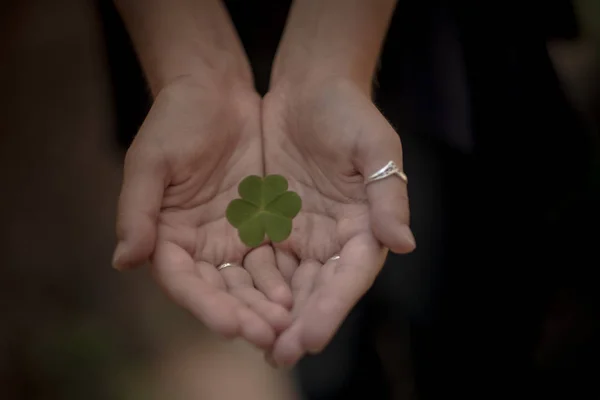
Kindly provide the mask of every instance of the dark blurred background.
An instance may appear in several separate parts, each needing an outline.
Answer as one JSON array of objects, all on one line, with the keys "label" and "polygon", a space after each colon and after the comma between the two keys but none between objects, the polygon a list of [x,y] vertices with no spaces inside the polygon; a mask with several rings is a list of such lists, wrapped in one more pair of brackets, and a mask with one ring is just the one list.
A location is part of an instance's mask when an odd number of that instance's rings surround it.
[{"label": "dark blurred background", "polygon": [[[590,0],[475,2],[457,1],[399,1],[382,56],[374,100],[401,135],[404,144],[417,252],[407,256],[391,256],[375,286],[352,313],[330,346],[320,355],[306,358],[294,371],[275,371],[263,363],[261,355],[241,342],[221,342],[162,296],[144,271],[119,275],[110,268],[114,218],[123,154],[152,103],[125,30],[110,1],[43,0],[5,1],[0,4],[0,131],[0,176],[4,185],[0,202],[0,399],[17,400],[42,399],[271,399],[439,399],[454,396],[485,398],[512,396],[598,398],[599,292],[595,269],[599,265],[600,221],[600,1]],[[266,93],[271,62],[285,21],[290,1],[231,0],[226,2],[253,65],[258,91]]]}]

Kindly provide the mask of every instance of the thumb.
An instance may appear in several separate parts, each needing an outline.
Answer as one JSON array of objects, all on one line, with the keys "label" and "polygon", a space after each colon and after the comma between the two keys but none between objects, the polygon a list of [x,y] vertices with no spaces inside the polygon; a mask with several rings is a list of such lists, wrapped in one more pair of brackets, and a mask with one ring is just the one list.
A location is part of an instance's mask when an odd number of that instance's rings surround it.
[{"label": "thumb", "polygon": [[142,147],[135,147],[135,142],[128,152],[125,161],[123,182],[119,199],[117,222],[117,235],[118,241],[113,258],[113,268],[121,270],[137,267],[150,259],[155,247],[157,232],[157,218],[161,207],[164,190],[166,185],[167,165],[162,155]]},{"label": "thumb", "polygon": [[[407,184],[402,178],[396,175],[391,175],[383,179],[371,182],[366,185],[366,190],[370,209],[371,227],[376,238],[385,246],[395,253],[405,254],[413,251],[416,246],[415,239],[409,226],[410,218]],[[358,144],[357,167],[365,179],[384,168],[391,161],[403,172],[402,147],[399,136],[384,118],[379,114],[378,122],[374,126],[370,127],[368,135],[361,135],[362,143]]]}]

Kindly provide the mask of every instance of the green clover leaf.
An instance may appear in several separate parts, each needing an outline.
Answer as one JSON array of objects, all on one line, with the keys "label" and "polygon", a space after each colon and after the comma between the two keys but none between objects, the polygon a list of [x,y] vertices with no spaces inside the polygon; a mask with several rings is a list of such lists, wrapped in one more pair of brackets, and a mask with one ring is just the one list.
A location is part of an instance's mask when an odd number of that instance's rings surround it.
[{"label": "green clover leaf", "polygon": [[300,197],[294,192],[288,190],[288,181],[281,175],[269,175],[263,178],[258,176],[249,176],[242,180],[238,187],[238,191],[241,198],[233,200],[228,206],[226,212],[227,219],[231,225],[238,229],[239,238],[249,247],[258,247],[263,241],[266,234],[272,242],[280,242],[288,238],[292,230],[292,219],[299,213],[302,203]]}]

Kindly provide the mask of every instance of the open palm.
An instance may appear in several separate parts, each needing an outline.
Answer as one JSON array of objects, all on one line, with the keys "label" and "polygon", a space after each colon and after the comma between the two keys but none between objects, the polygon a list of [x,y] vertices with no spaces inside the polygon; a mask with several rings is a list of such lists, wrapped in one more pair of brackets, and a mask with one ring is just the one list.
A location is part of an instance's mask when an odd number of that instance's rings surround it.
[{"label": "open palm", "polygon": [[263,130],[266,174],[282,174],[289,179],[291,189],[303,198],[303,209],[294,221],[294,228],[289,240],[274,245],[279,270],[292,289],[294,301],[293,311],[294,322],[277,340],[270,356],[279,365],[292,365],[307,352],[318,352],[326,345],[350,310],[372,284],[383,264],[388,248],[397,253],[411,252],[415,245],[409,225],[408,201],[405,183],[393,177],[364,186],[364,177],[376,171],[392,160],[402,166],[402,151],[399,137],[366,95],[350,82],[340,81],[292,89],[274,89],[263,101]]},{"label": "open palm", "polygon": [[[263,163],[260,126],[260,98],[255,93],[212,89],[184,82],[170,86],[158,95],[151,110],[126,156],[124,179],[119,205],[118,228],[119,243],[115,254],[114,265],[120,269],[136,266],[147,260],[151,261],[155,277],[169,295],[215,331],[228,337],[241,336],[258,346],[267,348],[272,345],[277,333],[286,328],[292,320],[286,308],[291,302],[291,293],[268,276],[276,262],[273,248],[267,245],[251,250],[241,242],[236,231],[225,219],[225,211],[229,202],[237,196],[237,185],[247,174],[263,175]],[[237,264],[219,271],[215,268],[225,262]]]}]

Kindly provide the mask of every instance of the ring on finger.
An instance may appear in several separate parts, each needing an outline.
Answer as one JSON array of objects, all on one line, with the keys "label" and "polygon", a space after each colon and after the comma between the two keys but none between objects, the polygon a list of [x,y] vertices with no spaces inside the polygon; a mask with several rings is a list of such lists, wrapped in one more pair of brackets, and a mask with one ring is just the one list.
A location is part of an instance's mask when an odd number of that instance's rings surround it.
[{"label": "ring on finger", "polygon": [[217,267],[217,271],[220,271],[228,267],[235,266],[235,264],[234,263],[226,262],[222,264],[221,264]]},{"label": "ring on finger", "polygon": [[366,178],[364,183],[366,185],[373,182],[384,179],[391,176],[398,176],[406,185],[408,182],[408,178],[406,174],[397,166],[395,162],[389,161],[388,163],[377,171]]}]

